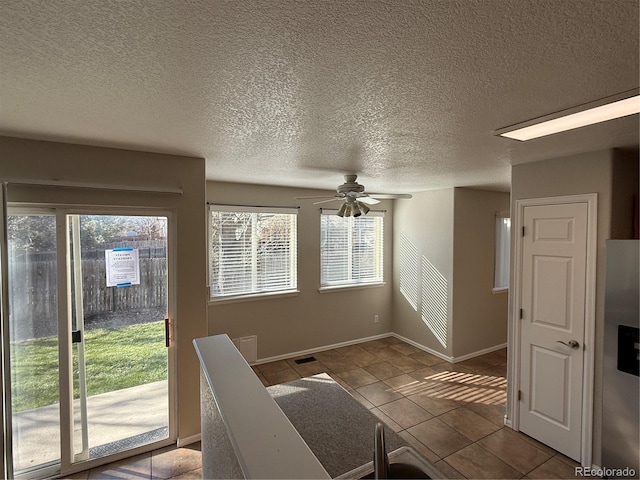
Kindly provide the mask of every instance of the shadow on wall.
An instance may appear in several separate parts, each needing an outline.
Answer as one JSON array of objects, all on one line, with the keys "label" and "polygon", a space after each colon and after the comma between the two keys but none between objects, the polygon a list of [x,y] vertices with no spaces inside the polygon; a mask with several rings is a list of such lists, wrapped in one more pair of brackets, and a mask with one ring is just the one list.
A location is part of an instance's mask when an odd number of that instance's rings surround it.
[{"label": "shadow on wall", "polygon": [[421,256],[421,262],[417,261],[420,257],[417,247],[402,232],[400,240],[400,291],[411,306],[416,312],[420,311],[421,319],[443,347],[447,348],[447,313],[448,295],[447,280],[425,256]]},{"label": "shadow on wall", "polygon": [[417,248],[402,232],[400,240],[400,270],[399,274],[400,286],[400,291],[415,311],[418,311],[418,292],[419,272],[420,264],[416,261],[419,257]]}]

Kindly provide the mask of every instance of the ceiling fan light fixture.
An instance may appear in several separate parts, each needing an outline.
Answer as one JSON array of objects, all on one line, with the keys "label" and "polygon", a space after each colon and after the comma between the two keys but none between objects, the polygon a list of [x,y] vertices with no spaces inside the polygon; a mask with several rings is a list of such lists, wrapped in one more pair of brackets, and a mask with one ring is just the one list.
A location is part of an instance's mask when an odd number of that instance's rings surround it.
[{"label": "ceiling fan light fixture", "polygon": [[521,141],[525,141],[619,118],[640,113],[640,97],[638,88],[569,109],[558,112],[494,131],[494,135],[501,136]]},{"label": "ceiling fan light fixture", "polygon": [[[338,209],[337,215],[341,217],[344,217],[347,209],[347,203],[343,203],[339,210]],[[348,217],[348,214],[347,215]]]},{"label": "ceiling fan light fixture", "polygon": [[329,198],[325,196],[311,196],[293,197],[297,199],[310,199],[323,198],[323,200],[312,203],[315,205],[338,201],[344,202],[338,211],[337,215],[341,217],[354,215],[352,216],[356,217],[367,214],[370,210],[370,206],[380,203],[380,199],[412,198],[411,194],[376,194],[370,195],[364,192],[364,186],[356,182],[357,174],[344,175],[345,183],[337,187],[335,195]]}]

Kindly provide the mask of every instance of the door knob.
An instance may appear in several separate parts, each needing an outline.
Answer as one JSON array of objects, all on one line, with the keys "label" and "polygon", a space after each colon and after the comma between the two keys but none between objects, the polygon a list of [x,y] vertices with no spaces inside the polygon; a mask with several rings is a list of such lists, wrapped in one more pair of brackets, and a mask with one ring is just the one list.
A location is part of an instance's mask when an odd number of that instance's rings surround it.
[{"label": "door knob", "polygon": [[578,349],[580,346],[579,342],[578,342],[575,340],[571,340],[567,342],[557,340],[556,343],[560,343],[564,345],[573,349]]}]

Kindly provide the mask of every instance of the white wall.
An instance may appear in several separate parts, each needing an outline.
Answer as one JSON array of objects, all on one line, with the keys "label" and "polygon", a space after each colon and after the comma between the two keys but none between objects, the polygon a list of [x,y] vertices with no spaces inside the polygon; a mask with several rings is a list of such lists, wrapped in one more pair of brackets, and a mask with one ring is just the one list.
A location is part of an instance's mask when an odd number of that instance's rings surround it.
[{"label": "white wall", "polygon": [[[463,188],[451,188],[416,193],[411,200],[397,203],[395,211],[394,240],[393,331],[410,340],[453,359],[503,345],[507,338],[507,293],[493,295],[495,236],[495,213],[509,210],[509,193]],[[418,301],[415,307],[409,299],[412,295],[402,291],[401,277],[412,270],[417,273]],[[437,335],[437,329],[429,326],[441,322],[446,324],[446,341],[442,342],[442,336]],[[429,297],[429,292],[435,289],[437,293]]]},{"label": "white wall", "polygon": [[493,294],[495,262],[495,215],[499,212],[509,211],[510,195],[507,193],[456,187],[454,199],[454,232],[453,283],[454,287],[453,302],[453,357],[460,357],[507,343],[508,307],[508,292]]},{"label": "white wall", "polygon": [[[391,271],[393,237],[392,232],[393,220],[392,201],[382,202],[372,208],[387,210],[384,222],[384,270],[385,286],[343,289],[320,293],[320,206],[312,204],[315,200],[294,200],[296,196],[323,195],[332,196],[335,192],[217,182],[207,182],[207,200],[212,203],[266,206],[300,206],[298,216],[298,295],[266,297],[246,301],[228,302],[213,302],[209,304],[208,331],[210,335],[225,333],[232,338],[250,335],[258,335],[258,360],[388,333],[391,331]],[[379,323],[374,323],[374,315],[379,315]]]},{"label": "white wall", "polygon": [[[394,215],[393,323],[392,327],[394,332],[421,345],[447,356],[452,356],[452,306],[453,284],[453,258],[454,188],[415,193],[411,200],[397,201]],[[447,339],[444,346],[423,321],[421,316],[423,303],[421,299],[423,288],[432,281],[441,292],[436,308],[428,313],[436,322],[441,321],[447,325]],[[402,265],[404,259],[415,266],[417,272],[418,298],[417,310],[400,291],[401,268],[410,268]],[[425,262],[431,265],[424,269]],[[406,240],[404,244],[401,237]]]}]

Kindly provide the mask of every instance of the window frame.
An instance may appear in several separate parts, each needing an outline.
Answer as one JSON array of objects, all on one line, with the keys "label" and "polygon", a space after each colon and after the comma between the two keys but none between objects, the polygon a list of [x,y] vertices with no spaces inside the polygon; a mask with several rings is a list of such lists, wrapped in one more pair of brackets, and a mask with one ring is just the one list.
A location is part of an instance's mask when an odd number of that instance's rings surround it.
[{"label": "window frame", "polygon": [[[332,217],[341,218],[336,215],[338,211],[337,209],[330,209],[322,208],[320,218],[320,284],[319,291],[322,293],[334,291],[341,291],[347,289],[358,289],[384,286],[386,284],[385,280],[384,261],[384,224],[385,210],[371,210],[366,216],[354,217],[341,217],[345,221],[349,222],[348,240],[351,246],[351,239],[353,236],[353,228],[360,219],[365,220],[376,218],[380,219],[379,225],[375,227],[376,231],[375,259],[377,275],[374,280],[360,281],[355,280],[340,282],[335,281],[327,282],[324,279],[323,254],[323,239],[325,235],[324,228],[323,217]],[[353,276],[353,251],[349,251],[346,255],[349,259],[347,267],[349,271],[349,276]]]},{"label": "window frame", "polygon": [[494,275],[492,293],[496,294],[501,293],[509,292],[510,265],[511,229],[511,221],[509,212],[496,212],[495,217],[495,235],[494,258]]},{"label": "window frame", "polygon": [[[297,295],[298,293],[298,207],[280,207],[236,205],[208,203],[207,216],[207,267],[208,289],[208,303],[212,304],[242,302]],[[290,261],[289,285],[285,288],[279,289],[260,289],[252,288],[242,292],[236,292],[224,295],[213,295],[214,289],[212,258],[212,228],[213,212],[262,214],[260,213],[292,215],[293,227],[289,229],[290,239],[288,246]],[[257,280],[254,276],[258,273],[253,271],[251,281],[254,288]],[[252,219],[252,232],[256,227],[258,219]],[[252,252],[252,256],[258,253]]]}]

